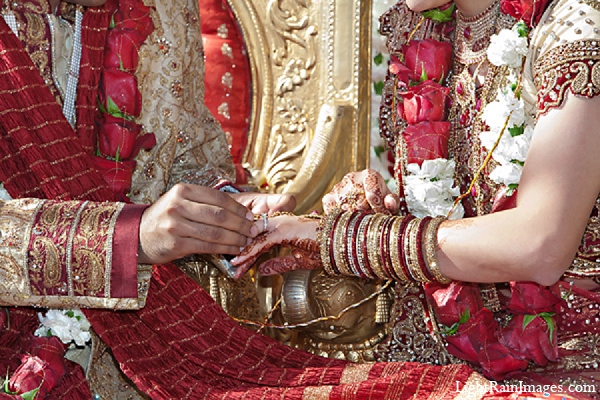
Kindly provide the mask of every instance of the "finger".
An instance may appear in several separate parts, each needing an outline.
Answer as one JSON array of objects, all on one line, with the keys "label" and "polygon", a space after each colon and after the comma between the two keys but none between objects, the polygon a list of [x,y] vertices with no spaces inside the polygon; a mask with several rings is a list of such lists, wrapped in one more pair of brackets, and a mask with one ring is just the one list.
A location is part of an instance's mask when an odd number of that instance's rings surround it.
[{"label": "finger", "polygon": [[[185,219],[191,222],[197,228],[202,225],[211,226],[218,229],[224,229],[252,238],[256,236],[259,232],[254,226],[253,219],[249,220],[246,215],[241,216],[229,210],[218,205],[207,204],[184,200],[181,203],[181,209],[177,211]],[[192,235],[195,237],[202,237],[197,235]]]},{"label": "finger", "polygon": [[[238,248],[238,253],[239,249],[247,245],[248,241],[248,236],[233,230],[230,230],[224,227],[207,224],[189,220],[184,220],[178,224],[177,233],[182,237],[187,237],[215,245],[234,246]],[[253,232],[256,228],[252,228]]]},{"label": "finger", "polygon": [[233,266],[240,267],[244,266],[248,264],[252,265],[258,258],[261,254],[271,249],[275,244],[267,240],[267,235],[265,234],[263,235],[259,235],[234,258],[230,261]]},{"label": "finger", "polygon": [[363,184],[365,189],[366,195],[367,200],[374,211],[380,213],[387,213],[384,202],[384,194],[388,191],[384,181],[381,176],[377,173],[373,171],[367,171],[364,175],[364,179]]},{"label": "finger", "polygon": [[324,213],[326,214],[330,213],[333,209],[335,209],[337,204],[336,197],[335,195],[331,194],[327,194],[323,197],[322,201]]},{"label": "finger", "polygon": [[248,208],[233,199],[233,198],[226,193],[210,188],[189,184],[177,184],[170,190],[174,192],[175,196],[197,203],[218,206],[228,211],[241,217],[246,217],[249,212]]},{"label": "finger", "polygon": [[400,205],[400,203],[399,196],[395,194],[391,193],[387,195],[386,195],[384,199],[384,203],[386,208],[390,213],[394,215],[398,213]]},{"label": "finger", "polygon": [[282,257],[270,259],[261,264],[258,269],[261,274],[265,276],[269,276],[291,271],[299,269],[302,269],[302,265],[299,265],[294,257],[290,255]]},{"label": "finger", "polygon": [[269,204],[269,210],[267,211],[270,215],[275,212],[291,212],[295,209],[296,205],[296,200],[294,196],[289,194],[280,194],[278,195],[272,195],[268,197],[267,201]]}]

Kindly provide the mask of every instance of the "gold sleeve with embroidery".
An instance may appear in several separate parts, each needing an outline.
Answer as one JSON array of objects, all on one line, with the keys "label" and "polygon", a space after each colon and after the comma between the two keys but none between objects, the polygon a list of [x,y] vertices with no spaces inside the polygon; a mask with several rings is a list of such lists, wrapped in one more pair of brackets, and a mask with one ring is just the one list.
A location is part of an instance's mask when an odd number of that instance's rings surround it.
[{"label": "gold sleeve with embroidery", "polygon": [[144,304],[150,275],[146,270],[138,269],[138,295],[134,298],[111,298],[112,249],[116,221],[123,207],[121,203],[99,203],[79,201],[58,201],[35,199],[18,199],[0,203],[0,305],[19,306],[36,306],[58,308],[82,307],[91,308],[136,309]]}]

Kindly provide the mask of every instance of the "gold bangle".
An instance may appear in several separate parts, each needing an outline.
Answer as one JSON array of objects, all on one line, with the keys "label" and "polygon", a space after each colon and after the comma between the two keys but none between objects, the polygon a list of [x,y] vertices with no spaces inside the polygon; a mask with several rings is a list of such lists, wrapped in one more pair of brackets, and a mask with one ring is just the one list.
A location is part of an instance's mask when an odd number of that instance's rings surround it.
[{"label": "gold bangle", "polygon": [[444,217],[436,217],[429,222],[426,229],[424,241],[425,251],[425,259],[426,265],[431,274],[439,283],[446,284],[451,283],[451,279],[443,275],[438,264],[436,254],[437,238],[437,234],[440,224],[447,219]]},{"label": "gold bangle", "polygon": [[387,216],[383,214],[377,214],[373,216],[373,220],[369,227],[367,235],[367,248],[368,262],[377,278],[384,279],[389,279],[386,275],[382,263],[380,249],[381,227]]},{"label": "gold bangle", "polygon": [[353,276],[353,275],[348,266],[346,254],[345,234],[349,221],[353,214],[353,212],[343,212],[339,219],[334,231],[333,240],[333,250],[334,256],[333,261],[335,266],[342,275]]},{"label": "gold bangle", "polygon": [[365,241],[365,231],[370,224],[373,217],[372,215],[366,215],[360,222],[359,226],[357,230],[356,241],[356,249],[358,265],[363,274],[369,278],[374,279],[375,277],[367,266],[367,260],[365,260],[365,250],[368,249],[367,244]]},{"label": "gold bangle", "polygon": [[416,281],[424,283],[429,281],[421,270],[418,258],[418,248],[417,250],[418,240],[419,226],[422,220],[423,219],[416,218],[411,220],[407,228],[408,239],[405,246],[407,266],[411,275]]},{"label": "gold bangle", "polygon": [[347,261],[349,271],[351,272],[353,276],[361,276],[360,271],[358,271],[356,266],[357,260],[353,256],[353,250],[356,237],[357,229],[356,229],[358,224],[357,222],[362,213],[355,213],[350,219],[348,223],[348,228],[345,235],[346,243],[345,242],[346,250],[346,256],[345,260]]},{"label": "gold bangle", "polygon": [[339,275],[332,267],[330,254],[331,236],[333,227],[339,215],[343,211],[339,210],[334,210],[321,219],[317,232],[317,241],[320,247],[320,254],[322,263],[326,272],[331,275]]},{"label": "gold bangle", "polygon": [[401,262],[401,258],[400,249],[397,242],[400,234],[401,234],[400,229],[402,222],[404,218],[398,218],[394,223],[389,239],[390,249],[390,256],[393,268],[397,277],[400,281],[404,282],[408,281],[408,277],[404,273],[402,269]]}]

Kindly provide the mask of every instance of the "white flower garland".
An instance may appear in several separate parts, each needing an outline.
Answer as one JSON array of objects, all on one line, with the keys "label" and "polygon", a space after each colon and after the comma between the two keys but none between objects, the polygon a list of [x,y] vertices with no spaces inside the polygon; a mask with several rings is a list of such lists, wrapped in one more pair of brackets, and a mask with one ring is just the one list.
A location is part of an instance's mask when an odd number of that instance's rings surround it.
[{"label": "white flower garland", "polygon": [[[519,93],[515,93],[523,62],[528,50],[527,27],[520,21],[511,29],[503,29],[497,35],[492,35],[487,52],[488,59],[492,65],[509,67],[508,84],[499,90],[496,99],[485,106],[482,112],[482,119],[490,129],[481,133],[480,138],[482,146],[490,152],[498,140],[498,145],[493,151],[492,158],[499,164],[489,175],[490,179],[511,189],[517,189],[525,160],[533,134],[532,120],[525,113],[524,101],[520,99]],[[454,204],[456,197],[460,195],[460,189],[454,185],[455,161],[441,159],[425,160],[420,168],[417,164],[410,164],[406,167],[408,173],[404,180],[406,198],[409,211],[417,217],[444,215],[451,219],[461,219],[464,215],[464,210],[461,204]]]},{"label": "white flower garland", "polygon": [[[487,52],[488,59],[494,66],[506,66],[510,68],[507,85],[499,90],[496,100],[486,105],[482,113],[482,119],[488,126],[489,130],[480,133],[480,139],[482,146],[490,151],[498,140],[498,144],[491,157],[499,164],[490,174],[489,178],[495,182],[506,186],[511,189],[515,189],[519,183],[523,167],[529,148],[533,134],[533,120],[526,114],[524,103],[519,94],[515,92],[523,63],[528,47],[527,28],[523,22],[519,22],[510,29],[503,29],[496,35],[492,36]],[[505,131],[501,131],[506,124]]]}]

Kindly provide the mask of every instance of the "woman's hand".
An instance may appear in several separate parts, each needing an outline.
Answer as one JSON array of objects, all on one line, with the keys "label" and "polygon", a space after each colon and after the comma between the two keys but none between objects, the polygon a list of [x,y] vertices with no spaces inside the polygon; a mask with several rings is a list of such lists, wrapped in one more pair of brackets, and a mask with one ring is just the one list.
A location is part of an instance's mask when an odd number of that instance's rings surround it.
[{"label": "woman's hand", "polygon": [[265,213],[270,215],[276,212],[292,212],[296,205],[296,201],[293,195],[287,194],[271,194],[251,192],[242,192],[240,193],[228,193],[231,197],[241,204],[247,207],[254,214],[261,214]]},{"label": "woman's hand", "polygon": [[263,232],[265,224],[267,229],[257,237],[237,256],[231,262],[237,269],[234,278],[238,278],[244,275],[258,259],[260,255],[267,252],[277,245],[292,248],[292,255],[269,260],[259,267],[259,271],[264,275],[271,275],[297,269],[312,269],[321,267],[320,260],[319,247],[316,241],[319,220],[307,217],[291,215],[279,215],[266,220],[260,219],[256,221],[256,227]]},{"label": "woman's hand", "polygon": [[377,213],[396,214],[399,208],[399,201],[398,196],[392,193],[387,186],[382,176],[375,170],[366,169],[362,171],[349,173],[338,183],[333,187],[332,191],[324,196],[322,200],[325,214],[336,208],[340,208],[346,211],[351,211],[358,210],[367,211],[371,210]]}]

